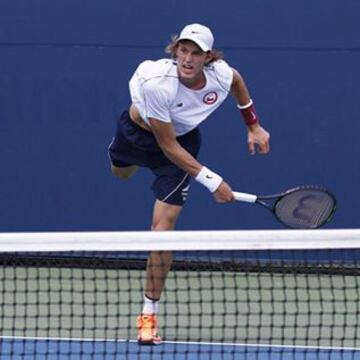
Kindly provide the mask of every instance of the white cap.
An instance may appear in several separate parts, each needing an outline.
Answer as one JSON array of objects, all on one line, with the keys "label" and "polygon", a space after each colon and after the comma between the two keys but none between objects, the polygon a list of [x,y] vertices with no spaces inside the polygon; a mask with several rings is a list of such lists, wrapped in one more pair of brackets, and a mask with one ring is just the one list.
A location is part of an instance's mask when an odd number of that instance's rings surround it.
[{"label": "white cap", "polygon": [[207,51],[212,50],[214,39],[213,35],[210,29],[204,25],[198,24],[191,24],[184,27],[179,36],[177,41],[182,40],[190,40],[196,43],[203,51]]}]

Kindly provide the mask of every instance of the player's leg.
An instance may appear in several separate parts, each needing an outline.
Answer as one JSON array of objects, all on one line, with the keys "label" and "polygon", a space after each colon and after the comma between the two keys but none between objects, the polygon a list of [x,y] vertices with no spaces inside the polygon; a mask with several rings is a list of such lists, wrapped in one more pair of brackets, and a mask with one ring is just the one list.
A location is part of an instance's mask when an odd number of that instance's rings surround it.
[{"label": "player's leg", "polygon": [[[157,315],[161,293],[164,287],[167,276],[172,263],[172,253],[169,251],[152,251],[148,258],[146,272],[146,289],[144,299],[144,303],[141,315],[138,318],[137,325],[139,332],[137,341],[141,344],[155,345],[161,343],[161,338],[158,334],[158,328]],[[156,200],[154,207],[152,229],[154,231],[171,230],[175,229],[176,221],[182,209],[182,206],[172,205]]]},{"label": "player's leg", "polygon": [[[157,199],[154,206],[152,224],[152,231],[165,231],[174,230],[178,217],[180,214],[188,193],[190,179],[189,175],[185,173],[172,164],[152,171],[157,176],[152,187]],[[172,263],[172,253],[168,251],[152,251],[148,258],[146,272],[146,282],[143,308],[142,313],[138,318],[138,342],[141,344],[159,344],[161,341],[158,331],[157,316],[161,294],[165,284],[168,273]]]},{"label": "player's leg", "polygon": [[[139,344],[150,344],[155,345],[161,343],[161,339],[158,333],[157,315],[158,311],[160,297],[170,268],[172,263],[172,253],[168,251],[152,251],[148,258],[146,272],[146,288],[142,313],[138,318],[137,326],[139,331],[138,340]],[[152,231],[174,230],[177,219],[182,209],[182,206],[169,204],[156,199],[153,212]]]},{"label": "player's leg", "polygon": [[113,164],[111,164],[111,170],[114,176],[115,176],[119,177],[123,179],[127,179],[134,175],[137,170],[138,170],[138,166],[135,165],[131,165],[122,167],[116,166]]},{"label": "player's leg", "polygon": [[[145,297],[155,300],[159,300],[165,283],[166,278],[172,262],[172,253],[168,251],[153,251],[149,256],[147,264],[146,291]],[[153,231],[171,230],[175,229],[176,222],[183,206],[168,204],[158,200],[157,199],[154,206],[152,228]]]}]

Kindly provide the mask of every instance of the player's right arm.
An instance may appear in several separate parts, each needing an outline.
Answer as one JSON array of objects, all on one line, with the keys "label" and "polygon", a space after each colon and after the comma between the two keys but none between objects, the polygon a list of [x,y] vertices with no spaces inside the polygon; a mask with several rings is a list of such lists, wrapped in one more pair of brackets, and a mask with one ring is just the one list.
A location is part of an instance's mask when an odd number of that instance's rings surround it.
[{"label": "player's right arm", "polygon": [[[201,164],[185,149],[179,143],[176,138],[175,131],[171,122],[165,122],[154,118],[150,118],[149,122],[151,126],[151,130],[155,137],[159,146],[167,157],[176,165],[205,186],[213,193],[214,197],[217,202],[226,202],[233,201],[234,197],[230,186],[216,174],[211,172],[210,170],[206,173],[208,169]],[[211,186],[215,187],[214,191],[211,190]]]}]

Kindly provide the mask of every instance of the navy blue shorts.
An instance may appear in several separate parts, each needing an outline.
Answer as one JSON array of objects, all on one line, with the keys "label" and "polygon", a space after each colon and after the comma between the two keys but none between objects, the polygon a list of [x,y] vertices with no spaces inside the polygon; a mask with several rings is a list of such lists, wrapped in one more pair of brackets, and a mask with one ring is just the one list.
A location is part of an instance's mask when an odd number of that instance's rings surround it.
[{"label": "navy blue shorts", "polygon": [[[155,179],[152,185],[152,189],[156,199],[160,200],[166,203],[182,206],[185,202],[190,185],[191,177],[185,172],[174,164],[167,158],[159,147],[153,134],[148,131],[143,129],[130,119],[128,111],[124,111],[118,120],[116,133],[109,147],[109,154],[112,164],[117,167],[127,167],[133,165],[148,168],[154,173]],[[196,158],[200,148],[201,142],[201,138],[199,130],[197,128],[182,136],[177,137],[178,142],[193,156]]]}]

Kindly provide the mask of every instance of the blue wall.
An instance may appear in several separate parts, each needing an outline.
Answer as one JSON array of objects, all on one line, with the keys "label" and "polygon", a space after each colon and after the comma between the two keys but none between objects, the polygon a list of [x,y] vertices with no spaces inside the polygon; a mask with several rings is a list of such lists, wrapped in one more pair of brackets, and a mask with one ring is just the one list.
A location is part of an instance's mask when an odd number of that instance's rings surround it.
[{"label": "blue wall", "polygon": [[[359,133],[360,129],[359,81],[360,47],[360,2],[356,0],[272,0],[223,0],[220,6],[208,1],[172,0],[145,1],[45,0],[0,0],[0,231],[121,230],[142,230],[149,229],[153,200],[150,188],[152,176],[143,169],[130,182],[123,182],[111,176],[107,155],[107,146],[111,139],[117,114],[129,104],[128,79],[141,60],[164,57],[163,49],[172,34],[179,32],[185,23],[200,22],[209,25],[215,34],[217,47],[223,50],[229,63],[240,70],[247,81],[263,123],[272,132],[272,153],[266,157],[250,156],[247,151],[245,128],[231,98],[202,127],[204,143],[200,159],[211,168],[222,174],[235,190],[269,194],[300,184],[322,184],[335,192],[339,202],[338,213],[330,227],[359,227],[360,199]],[[226,229],[277,228],[281,227],[263,210],[246,204],[218,205],[206,190],[194,182],[190,197],[179,222],[179,229]]]}]

